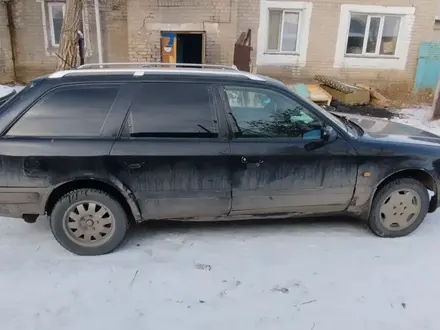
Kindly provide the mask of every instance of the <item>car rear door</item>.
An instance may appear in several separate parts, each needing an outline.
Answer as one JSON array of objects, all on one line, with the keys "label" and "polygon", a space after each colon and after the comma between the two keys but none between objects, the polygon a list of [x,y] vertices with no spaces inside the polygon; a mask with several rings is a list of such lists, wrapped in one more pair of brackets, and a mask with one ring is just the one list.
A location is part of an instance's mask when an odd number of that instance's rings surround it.
[{"label": "car rear door", "polygon": [[11,118],[0,139],[0,204],[18,204],[23,213],[37,213],[33,206],[43,202],[51,190],[61,184],[75,179],[100,178],[108,178],[107,157],[117,136],[120,124],[129,105],[127,95],[131,93],[125,84],[117,83],[76,84],[70,83],[49,90],[35,102],[19,100],[6,110],[5,116]]},{"label": "car rear door", "polygon": [[307,151],[305,146],[320,137],[320,128],[324,120],[310,109],[284,94],[266,87],[255,87],[237,84],[222,85],[219,91],[222,97],[233,135],[231,142],[232,202],[231,215],[241,215],[288,213],[321,213],[341,211],[347,208],[353,196],[357,173],[357,163],[355,150],[346,139],[340,138],[319,148]]},{"label": "car rear door", "polygon": [[115,143],[111,151],[111,158],[118,178],[132,190],[139,205],[144,219],[172,219],[213,217],[227,215],[231,206],[231,186],[229,178],[229,144],[226,125],[218,116],[217,105],[218,101],[213,92],[213,85],[202,82],[182,81],[161,81],[136,84],[137,91],[122,128],[121,136]]},{"label": "car rear door", "polygon": [[125,94],[130,92],[125,84],[113,83],[96,83],[92,84],[65,84],[50,90],[27,109],[7,131],[0,140],[0,148],[2,155],[2,168],[6,172],[4,176],[6,180],[5,185],[9,187],[48,187],[76,177],[82,177],[86,173],[106,172],[105,158],[109,153],[118,132],[119,125],[114,126],[121,114],[121,108],[125,112],[128,106]]}]

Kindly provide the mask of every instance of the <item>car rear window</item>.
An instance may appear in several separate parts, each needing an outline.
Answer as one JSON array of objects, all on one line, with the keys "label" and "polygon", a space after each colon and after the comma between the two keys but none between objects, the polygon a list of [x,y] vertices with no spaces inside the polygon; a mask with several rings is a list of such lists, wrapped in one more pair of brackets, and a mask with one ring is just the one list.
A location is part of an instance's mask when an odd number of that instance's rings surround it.
[{"label": "car rear window", "polygon": [[8,136],[31,136],[52,137],[59,136],[88,137],[101,136],[106,119],[119,92],[119,86],[75,86],[73,87],[62,87],[51,91],[34,104],[17,122],[7,133]]}]

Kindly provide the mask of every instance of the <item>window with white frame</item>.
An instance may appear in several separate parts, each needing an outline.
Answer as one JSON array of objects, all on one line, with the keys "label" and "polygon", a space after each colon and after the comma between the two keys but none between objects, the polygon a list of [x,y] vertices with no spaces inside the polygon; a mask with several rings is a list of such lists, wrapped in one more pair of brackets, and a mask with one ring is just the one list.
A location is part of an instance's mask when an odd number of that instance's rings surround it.
[{"label": "window with white frame", "polygon": [[297,53],[299,19],[300,13],[297,11],[274,9],[269,9],[268,22],[267,47],[267,52],[282,53]]},{"label": "window with white frame", "polygon": [[[65,9],[66,7],[65,2],[47,2],[47,6],[49,25],[49,32],[50,46],[54,48],[59,47],[59,43],[60,39],[62,26],[65,13]],[[83,19],[81,19],[79,29],[84,35]]]},{"label": "window with white frame", "polygon": [[340,12],[338,32],[335,50],[334,67],[347,69],[352,68],[358,68],[378,70],[407,70],[407,62],[412,35],[412,31],[415,21],[415,7],[373,5],[343,4],[340,7]]},{"label": "window with white frame", "polygon": [[399,36],[401,20],[401,16],[397,15],[380,15],[361,13],[351,13],[348,37],[347,36],[346,55],[382,56],[394,56],[396,52],[396,48]]},{"label": "window with white frame", "polygon": [[63,20],[65,12],[65,3],[50,2],[48,5],[49,22],[50,28],[50,39],[52,47],[58,47],[60,38]]},{"label": "window with white frame", "polygon": [[256,60],[256,65],[274,65],[278,66],[282,65],[300,67],[304,67],[306,64],[310,25],[312,13],[313,5],[312,1],[261,0],[260,7],[260,11]]}]

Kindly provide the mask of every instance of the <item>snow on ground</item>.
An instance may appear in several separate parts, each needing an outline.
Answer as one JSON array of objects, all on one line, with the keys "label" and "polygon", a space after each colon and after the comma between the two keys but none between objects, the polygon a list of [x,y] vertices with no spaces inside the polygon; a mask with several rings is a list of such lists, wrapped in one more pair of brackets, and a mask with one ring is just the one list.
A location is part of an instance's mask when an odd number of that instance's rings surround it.
[{"label": "snow on ground", "polygon": [[18,85],[12,86],[4,85],[0,85],[0,98],[1,98],[9,94],[14,90],[17,92],[18,92],[24,88],[24,86]]},{"label": "snow on ground", "polygon": [[[440,268],[439,263],[440,211],[430,215],[417,231],[407,237],[396,239],[382,239],[374,236],[358,221],[341,218],[295,221],[273,221],[254,223],[190,224],[151,224],[139,226],[132,231],[127,243],[113,254],[97,257],[80,257],[71,254],[59,246],[52,237],[46,219],[42,218],[32,226],[20,220],[0,218],[0,317],[2,329],[13,330],[144,329],[159,330],[182,329],[242,330],[253,329],[338,330],[388,330],[439,329]],[[407,124],[424,125],[423,110],[407,110]],[[430,130],[440,132],[438,123],[431,123]]]},{"label": "snow on ground", "polygon": [[1,98],[9,94],[13,91],[13,88],[5,85],[0,85],[0,98]]},{"label": "snow on ground", "polygon": [[4,330],[26,329],[68,330],[87,329],[152,329],[156,330],[183,329],[242,329],[388,330],[439,329],[438,298],[440,294],[440,267],[438,263],[440,228],[440,213],[429,216],[420,228],[411,236],[398,239],[382,239],[374,236],[357,221],[342,219],[327,219],[316,222],[301,221],[279,222],[268,224],[211,224],[140,226],[133,231],[127,244],[113,254],[97,257],[77,257],[62,249],[53,239],[44,218],[32,226],[19,220],[0,219],[0,317]]},{"label": "snow on ground", "polygon": [[399,115],[403,118],[396,118],[392,120],[398,122],[412,126],[440,135],[440,120],[433,121],[429,121],[427,116],[430,108],[425,106],[420,108],[410,108],[406,109],[398,110]]}]

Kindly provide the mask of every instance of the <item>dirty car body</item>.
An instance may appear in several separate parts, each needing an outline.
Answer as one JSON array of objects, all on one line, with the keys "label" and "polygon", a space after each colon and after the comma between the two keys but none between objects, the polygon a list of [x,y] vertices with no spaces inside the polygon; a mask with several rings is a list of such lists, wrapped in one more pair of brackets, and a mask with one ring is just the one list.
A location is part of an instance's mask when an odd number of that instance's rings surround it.
[{"label": "dirty car body", "polygon": [[[0,109],[0,213],[4,216],[24,219],[31,223],[40,215],[50,215],[52,232],[64,247],[77,254],[103,254],[113,250],[121,243],[129,223],[163,219],[201,221],[339,214],[344,213],[370,221],[374,201],[379,192],[399,180],[411,180],[405,189],[416,194],[420,200],[413,208],[422,213],[433,212],[438,206],[440,138],[432,134],[394,123],[386,130],[371,132],[354,122],[325,111],[294,93],[281,83],[266,77],[226,70],[185,68],[179,69],[82,69],[53,74],[35,80]],[[373,229],[380,236],[397,236],[407,234],[416,228],[400,231]],[[428,207],[424,203],[424,194],[416,184],[434,192]]]}]

